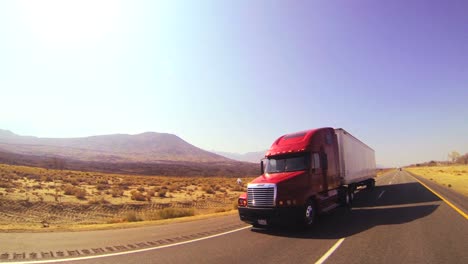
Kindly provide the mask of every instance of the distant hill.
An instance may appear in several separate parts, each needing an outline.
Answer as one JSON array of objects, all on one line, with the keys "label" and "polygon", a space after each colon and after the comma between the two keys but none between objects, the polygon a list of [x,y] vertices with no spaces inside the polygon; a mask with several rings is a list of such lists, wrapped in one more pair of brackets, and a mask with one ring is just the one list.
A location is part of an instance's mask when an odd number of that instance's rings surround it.
[{"label": "distant hill", "polygon": [[47,168],[132,174],[184,176],[226,176],[237,177],[252,176],[258,174],[258,167],[254,164],[237,161],[203,150],[192,145],[173,134],[150,132],[134,135],[120,134],[84,137],[80,138],[41,138],[29,136],[21,136],[7,130],[0,130],[0,163],[42,167]]},{"label": "distant hill", "polygon": [[82,161],[105,162],[144,162],[179,161],[202,162],[230,162],[231,160],[222,156],[203,150],[192,145],[173,134],[150,132],[135,135],[121,134],[94,136],[78,138],[42,138],[27,136],[20,136],[6,130],[0,130],[0,150],[11,152],[18,154],[48,156],[58,156]]},{"label": "distant hill", "polygon": [[217,154],[225,157],[231,159],[239,161],[255,163],[259,163],[261,159],[263,159],[267,150],[263,150],[265,151],[251,152],[245,153],[243,154],[227,152],[216,151],[212,151]]}]

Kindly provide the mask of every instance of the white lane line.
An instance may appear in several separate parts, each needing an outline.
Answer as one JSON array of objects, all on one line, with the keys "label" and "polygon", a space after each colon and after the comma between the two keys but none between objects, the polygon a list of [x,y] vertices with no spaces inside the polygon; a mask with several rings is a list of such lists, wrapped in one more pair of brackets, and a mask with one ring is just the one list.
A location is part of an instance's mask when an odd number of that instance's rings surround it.
[{"label": "white lane line", "polygon": [[329,256],[331,256],[334,252],[342,243],[345,239],[346,238],[341,238],[318,260],[314,263],[317,264],[321,264],[325,262]]},{"label": "white lane line", "polygon": [[379,200],[383,194],[385,191],[386,190],[383,190],[378,197]]},{"label": "white lane line", "polygon": [[46,260],[31,261],[15,262],[5,262],[12,264],[25,264],[48,263],[55,263],[72,261],[83,260],[93,259],[100,258],[115,256],[125,255],[142,252],[161,249],[181,245],[191,243],[208,239],[221,236],[239,231],[253,227],[250,225],[248,226],[229,231],[209,236],[195,239],[187,241],[180,242],[172,244],[153,247],[129,251],[113,253],[105,254],[101,255],[81,257],[71,258],[58,259]]}]

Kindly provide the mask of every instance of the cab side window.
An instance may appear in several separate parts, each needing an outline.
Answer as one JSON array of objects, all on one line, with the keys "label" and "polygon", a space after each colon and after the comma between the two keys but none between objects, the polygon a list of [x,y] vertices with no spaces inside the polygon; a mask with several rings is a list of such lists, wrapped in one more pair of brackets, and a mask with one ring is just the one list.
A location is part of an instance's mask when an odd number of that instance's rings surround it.
[{"label": "cab side window", "polygon": [[320,160],[320,155],[317,153],[313,153],[312,156],[312,161],[311,168],[314,169],[319,169],[321,167]]},{"label": "cab side window", "polygon": [[326,140],[325,140],[327,145],[331,145],[333,142],[332,134],[328,133],[327,135],[326,133]]}]

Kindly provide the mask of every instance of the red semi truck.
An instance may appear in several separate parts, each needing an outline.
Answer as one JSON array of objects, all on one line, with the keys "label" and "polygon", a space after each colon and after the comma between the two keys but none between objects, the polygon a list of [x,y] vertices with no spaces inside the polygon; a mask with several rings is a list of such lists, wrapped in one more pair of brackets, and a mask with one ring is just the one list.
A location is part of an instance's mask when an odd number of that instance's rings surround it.
[{"label": "red semi truck", "polygon": [[376,168],[374,150],[341,128],[335,129],[327,127],[283,135],[275,141],[267,152],[261,163],[261,175],[248,184],[246,193],[242,194],[238,200],[238,208],[240,219],[256,227],[264,227],[275,224],[292,222],[305,226],[312,225],[317,214],[329,211],[340,205],[351,205],[357,187],[364,186],[372,189],[375,185]]}]

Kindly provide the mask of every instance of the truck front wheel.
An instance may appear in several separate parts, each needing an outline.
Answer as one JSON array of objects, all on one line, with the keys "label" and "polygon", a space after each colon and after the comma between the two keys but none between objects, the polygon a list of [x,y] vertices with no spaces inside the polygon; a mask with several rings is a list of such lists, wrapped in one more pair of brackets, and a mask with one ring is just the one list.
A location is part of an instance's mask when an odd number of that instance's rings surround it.
[{"label": "truck front wheel", "polygon": [[305,227],[309,227],[312,226],[315,221],[316,213],[316,209],[315,204],[312,200],[308,200],[305,206],[305,211],[303,217],[303,224]]}]

